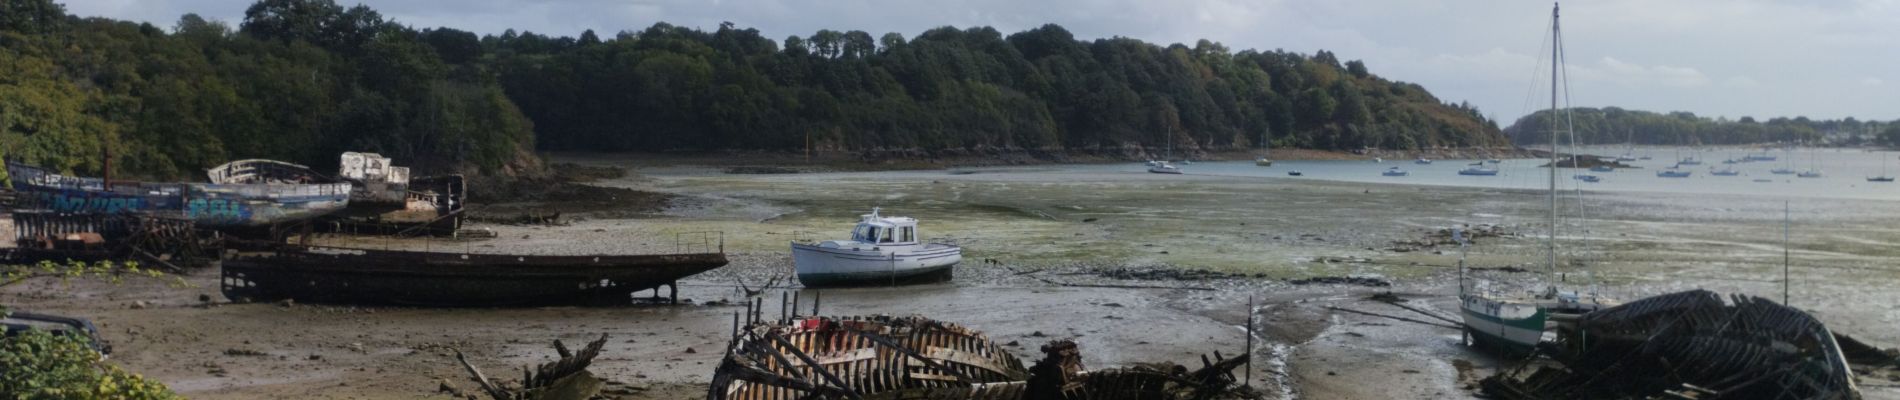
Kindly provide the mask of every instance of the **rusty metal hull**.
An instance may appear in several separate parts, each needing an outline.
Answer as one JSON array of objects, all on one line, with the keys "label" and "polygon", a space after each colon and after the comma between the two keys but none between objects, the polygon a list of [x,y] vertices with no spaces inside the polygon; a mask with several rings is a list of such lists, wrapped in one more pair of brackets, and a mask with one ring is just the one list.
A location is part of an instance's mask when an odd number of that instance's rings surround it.
[{"label": "rusty metal hull", "polygon": [[272,251],[243,253],[222,261],[222,294],[235,301],[270,301],[284,299],[313,303],[429,306],[477,306],[622,305],[630,303],[633,292],[672,285],[679,279],[726,265],[727,259],[719,253],[617,256],[531,256],[464,254],[282,246]]}]

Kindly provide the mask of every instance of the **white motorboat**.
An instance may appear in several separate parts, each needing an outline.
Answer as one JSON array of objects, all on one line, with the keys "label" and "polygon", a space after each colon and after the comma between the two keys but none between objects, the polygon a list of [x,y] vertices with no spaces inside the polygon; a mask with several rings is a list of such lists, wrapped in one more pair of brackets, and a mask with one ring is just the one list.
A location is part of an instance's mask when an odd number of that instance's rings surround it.
[{"label": "white motorboat", "polygon": [[1167,163],[1163,162],[1148,168],[1148,172],[1162,174],[1182,174],[1182,171],[1180,167]]},{"label": "white motorboat", "polygon": [[1409,175],[1409,173],[1395,166],[1388,169],[1382,172],[1382,176],[1394,177],[1405,176]]},{"label": "white motorboat", "polygon": [[880,209],[874,208],[870,214],[865,214],[853,230],[851,240],[833,240],[814,243],[796,240],[790,244],[797,278],[807,287],[858,285],[888,285],[945,281],[951,278],[953,266],[961,261],[961,248],[953,244],[923,242],[917,228],[917,220],[909,217],[885,217],[880,215]]}]

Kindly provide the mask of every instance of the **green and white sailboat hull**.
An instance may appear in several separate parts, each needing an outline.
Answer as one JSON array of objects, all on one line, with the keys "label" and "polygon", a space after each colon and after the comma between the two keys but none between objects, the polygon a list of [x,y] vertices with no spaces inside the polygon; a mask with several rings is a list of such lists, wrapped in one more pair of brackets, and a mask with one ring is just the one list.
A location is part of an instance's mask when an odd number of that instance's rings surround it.
[{"label": "green and white sailboat hull", "polygon": [[1466,333],[1470,336],[1474,345],[1508,355],[1518,355],[1529,354],[1542,339],[1549,314],[1537,303],[1499,299],[1476,295],[1464,297],[1461,309]]}]

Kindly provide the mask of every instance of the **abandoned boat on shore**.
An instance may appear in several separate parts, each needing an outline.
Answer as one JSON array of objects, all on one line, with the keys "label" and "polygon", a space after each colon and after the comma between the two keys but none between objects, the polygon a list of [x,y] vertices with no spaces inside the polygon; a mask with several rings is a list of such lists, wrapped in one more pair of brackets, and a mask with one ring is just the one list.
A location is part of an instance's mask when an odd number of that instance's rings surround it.
[{"label": "abandoned boat on shore", "polygon": [[797,278],[807,287],[836,286],[860,284],[885,285],[938,282],[951,279],[953,266],[961,261],[961,248],[953,244],[923,242],[917,228],[917,220],[909,217],[881,217],[879,208],[874,208],[870,214],[865,214],[853,230],[851,240],[833,240],[814,243],[800,240],[790,243]]},{"label": "abandoned boat on shore", "polygon": [[208,170],[209,181],[220,184],[306,183],[347,183],[351,185],[348,204],[343,210],[327,216],[320,227],[327,231],[349,232],[394,233],[419,232],[442,234],[455,233],[461,226],[466,185],[462,175],[452,175],[412,178],[409,168],[396,166],[390,158],[374,153],[344,152],[340,157],[338,175],[333,177],[315,171],[305,166],[272,160],[256,159],[235,161]]},{"label": "abandoned boat on shore", "polygon": [[677,280],[728,264],[721,243],[717,252],[635,255],[519,255],[430,252],[308,246],[276,243],[239,242],[231,245],[240,250],[222,262],[221,292],[232,301],[271,301],[285,299],[313,303],[426,306],[498,306],[621,305],[630,303],[636,291],[669,287],[673,301],[677,301]]},{"label": "abandoned boat on shore", "polygon": [[18,194],[22,207],[74,214],[135,214],[189,220],[201,227],[210,228],[262,227],[281,223],[307,220],[342,210],[350,200],[351,185],[347,183],[262,183],[252,184],[111,182],[107,179],[61,175],[44,169],[8,161],[6,165],[9,179]]},{"label": "abandoned boat on shore", "polygon": [[853,317],[788,317],[768,322],[759,317],[761,307],[751,307],[744,326],[735,316],[735,331],[721,363],[714,372],[706,398],[710,400],[823,399],[1058,400],[1140,400],[1253,399],[1264,398],[1241,383],[1234,370],[1248,364],[1249,355],[1202,357],[1203,365],[1197,369],[1165,363],[1090,371],[1083,365],[1078,345],[1072,340],[1054,340],[1040,347],[1044,357],[1028,368],[1004,347],[988,339],[983,333],[953,324],[919,317],[863,316]]}]

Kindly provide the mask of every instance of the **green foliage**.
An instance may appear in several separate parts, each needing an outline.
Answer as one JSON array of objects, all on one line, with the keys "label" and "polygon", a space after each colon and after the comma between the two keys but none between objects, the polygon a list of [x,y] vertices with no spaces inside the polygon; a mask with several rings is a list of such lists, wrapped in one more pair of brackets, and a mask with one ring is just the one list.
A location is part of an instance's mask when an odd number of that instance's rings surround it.
[{"label": "green foliage", "polygon": [[[160,383],[124,371],[103,361],[84,338],[71,335],[56,335],[37,330],[31,330],[15,336],[0,338],[0,398],[15,399],[171,399],[180,398]],[[75,262],[59,263],[45,261],[35,265],[0,265],[0,288],[35,278],[80,279],[102,280],[118,284],[125,277],[170,280],[176,285],[189,286],[181,278],[142,268],[135,262]],[[7,308],[0,304],[0,316],[8,313]]]},{"label": "green foliage", "polygon": [[38,330],[29,330],[16,336],[0,339],[0,378],[0,398],[19,399],[182,399],[160,383],[125,371],[114,365],[103,362],[83,338],[71,335],[56,335]]},{"label": "green foliage", "polygon": [[574,39],[515,32],[483,38],[503,88],[536,126],[540,148],[556,150],[631,151],[803,148],[809,136],[817,147],[847,150],[951,150],[993,148],[1038,151],[1116,149],[1126,146],[1226,149],[1252,147],[1268,131],[1279,144],[1346,150],[1362,147],[1481,146],[1506,144],[1497,127],[1468,105],[1441,103],[1416,85],[1387,81],[1368,72],[1362,62],[1340,63],[1329,51],[1311,57],[1279,51],[1234,53],[1217,43],[1161,46],[1124,38],[1079,41],[1060,26],[1050,25],[1006,36],[990,28],[936,28],[907,39],[902,34],[825,30],[775,41],[725,23],[711,33],[662,23],[592,45],[576,45]]},{"label": "green foliage", "polygon": [[982,149],[1116,151],[1131,146],[1213,150],[1248,148],[1269,132],[1275,145],[1343,149],[1364,147],[1485,146],[1505,143],[1496,126],[1468,105],[1442,102],[1416,85],[1383,80],[1357,61],[1341,63],[1333,53],[1234,52],[1212,41],[1162,46],[1125,38],[1078,40],[1060,26],[1051,25],[1007,35],[988,27],[931,29],[916,35],[825,30],[775,41],[727,22],[710,32],[664,24],[604,37],[583,31],[578,39],[512,31],[483,37],[450,28],[414,29],[394,23],[366,6],[343,7],[334,0],[258,0],[236,28],[188,13],[168,31],[148,24],[69,16],[48,0],[11,0],[0,7],[0,156],[78,174],[97,175],[110,159],[119,176],[166,179],[196,178],[203,169],[234,159],[269,158],[322,167],[332,165],[341,151],[371,151],[394,157],[426,174],[450,169],[510,172],[534,164],[528,149],[607,151],[830,148],[843,150],[946,151]]},{"label": "green foliage", "polygon": [[[1764,143],[1818,143],[1827,132],[1858,133],[1879,129],[1889,124],[1857,121],[1853,119],[1816,121],[1803,117],[1790,118],[1778,117],[1761,123],[1749,116],[1734,121],[1697,116],[1687,112],[1660,113],[1607,107],[1603,108],[1569,108],[1579,143],[1587,144],[1716,145]],[[1549,109],[1521,118],[1505,131],[1518,143],[1547,143],[1551,124]]]},{"label": "green foliage", "polygon": [[190,286],[181,277],[165,274],[161,271],[140,268],[140,264],[135,261],[118,262],[104,261],[90,263],[78,261],[69,261],[65,263],[43,261],[34,265],[8,265],[0,264],[0,288],[35,278],[55,278],[65,281],[75,279],[87,279],[102,280],[116,284],[122,282],[125,277],[164,280],[168,280],[174,285],[184,287]]},{"label": "green foliage", "polygon": [[[57,5],[40,0],[8,1],[0,29],[0,156],[72,173],[99,175],[109,155],[119,176],[167,179],[195,179],[206,168],[235,159],[272,158],[321,167],[333,165],[341,151],[373,151],[397,158],[425,173],[478,169],[492,172],[518,160],[532,144],[532,126],[502,93],[494,76],[482,63],[483,48],[474,34],[448,29],[417,31],[385,21],[376,11],[362,6],[345,8],[330,0],[263,0],[249,7],[238,35],[225,23],[190,14],[181,17],[170,34],[149,24],[67,17]],[[25,11],[56,13],[59,18],[41,17]]]}]

